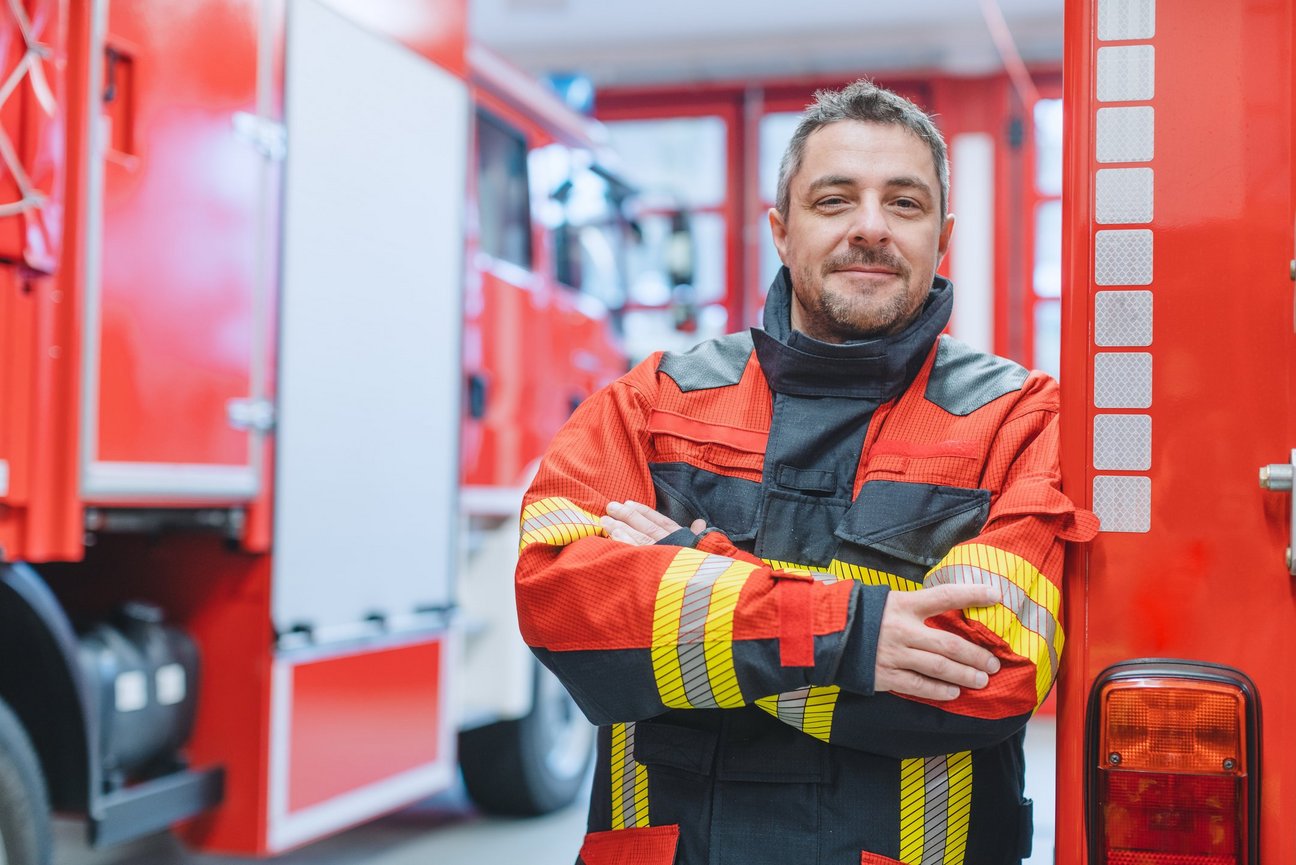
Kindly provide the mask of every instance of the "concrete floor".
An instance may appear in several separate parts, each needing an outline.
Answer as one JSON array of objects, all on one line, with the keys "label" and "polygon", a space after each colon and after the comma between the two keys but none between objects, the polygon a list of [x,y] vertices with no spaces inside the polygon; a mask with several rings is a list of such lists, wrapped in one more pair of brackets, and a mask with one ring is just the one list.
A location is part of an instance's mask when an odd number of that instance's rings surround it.
[{"label": "concrete floor", "polygon": [[[500,865],[511,862],[525,862],[529,865],[573,865],[584,828],[584,798],[576,806],[540,819],[512,820],[483,816],[473,809],[461,790],[455,790],[388,817],[302,849],[275,860],[280,865]],[[248,860],[188,853],[173,839],[165,834],[104,851],[92,851],[84,845],[82,825],[68,820],[56,823],[56,865],[237,865]],[[1027,795],[1035,800],[1035,845],[1029,865],[1052,865],[1055,817],[1054,764],[1055,725],[1052,716],[1042,716],[1029,724],[1026,741]]]}]

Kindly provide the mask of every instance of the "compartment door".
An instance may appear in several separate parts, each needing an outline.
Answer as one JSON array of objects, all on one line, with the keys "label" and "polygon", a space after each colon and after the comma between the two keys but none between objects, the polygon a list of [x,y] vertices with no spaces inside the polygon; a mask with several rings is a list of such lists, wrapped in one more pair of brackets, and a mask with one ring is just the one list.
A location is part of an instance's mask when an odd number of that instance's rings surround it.
[{"label": "compartment door", "polygon": [[268,296],[272,278],[273,226],[266,216],[274,174],[273,126],[258,105],[259,21],[271,5],[249,0],[97,0],[91,39],[93,91],[102,94],[90,110],[95,142],[90,149],[84,371],[83,492],[91,502],[245,501],[257,493],[259,471],[249,429],[263,427],[269,415],[264,400]]},{"label": "compartment door", "polygon": [[396,41],[366,30],[315,0],[296,0],[288,7],[287,106],[289,153],[286,168],[285,231],[275,495],[274,621],[280,633],[308,628],[317,643],[375,633],[375,617],[388,632],[422,626],[433,620],[422,614],[449,604],[458,525],[459,432],[461,409],[462,258],[469,106],[465,83]]}]

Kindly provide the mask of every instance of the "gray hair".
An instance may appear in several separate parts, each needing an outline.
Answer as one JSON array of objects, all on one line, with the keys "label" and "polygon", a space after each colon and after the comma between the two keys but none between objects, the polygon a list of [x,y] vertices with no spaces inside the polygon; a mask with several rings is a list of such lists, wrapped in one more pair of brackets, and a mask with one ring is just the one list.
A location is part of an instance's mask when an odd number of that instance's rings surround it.
[{"label": "gray hair", "polygon": [[940,188],[940,213],[943,220],[948,211],[949,175],[946,143],[929,115],[911,101],[866,79],[861,79],[839,90],[822,89],[815,92],[814,102],[807,106],[782,158],[778,178],[776,208],[785,220],[790,210],[790,180],[800,169],[809,136],[826,125],[845,120],[898,125],[910,131],[930,148]]}]

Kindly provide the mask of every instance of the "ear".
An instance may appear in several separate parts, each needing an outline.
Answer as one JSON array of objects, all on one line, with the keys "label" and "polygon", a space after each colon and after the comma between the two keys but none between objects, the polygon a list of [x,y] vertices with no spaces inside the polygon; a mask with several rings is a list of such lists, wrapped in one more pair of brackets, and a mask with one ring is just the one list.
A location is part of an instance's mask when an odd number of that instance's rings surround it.
[{"label": "ear", "polygon": [[938,253],[937,264],[939,264],[947,254],[955,222],[955,215],[951,213],[946,216],[939,235],[938,244]]},{"label": "ear", "polygon": [[771,208],[768,212],[768,216],[771,230],[772,238],[777,251],[782,262],[786,264],[788,259],[786,254],[787,238],[787,227],[784,220],[776,208]]}]

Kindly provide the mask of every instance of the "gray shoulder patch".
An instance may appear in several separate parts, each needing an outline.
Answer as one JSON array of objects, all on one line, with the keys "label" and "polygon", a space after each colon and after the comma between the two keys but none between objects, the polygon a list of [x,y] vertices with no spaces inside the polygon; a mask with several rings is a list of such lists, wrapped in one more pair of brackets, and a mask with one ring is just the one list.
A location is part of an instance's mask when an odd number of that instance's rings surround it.
[{"label": "gray shoulder patch", "polygon": [[670,377],[683,392],[735,385],[740,381],[753,349],[753,340],[748,330],[706,341],[683,353],[668,352],[663,355],[658,370]]},{"label": "gray shoulder patch", "polygon": [[1028,376],[1028,371],[1015,362],[973,349],[965,343],[948,336],[941,336],[925,395],[926,399],[952,414],[966,416],[1001,396],[1020,390]]}]

